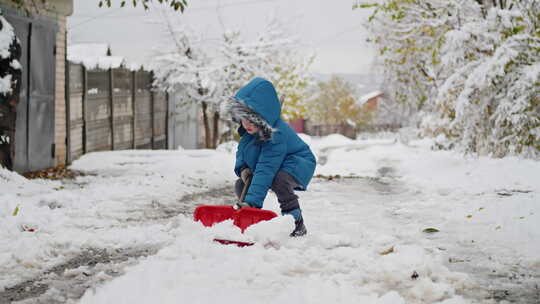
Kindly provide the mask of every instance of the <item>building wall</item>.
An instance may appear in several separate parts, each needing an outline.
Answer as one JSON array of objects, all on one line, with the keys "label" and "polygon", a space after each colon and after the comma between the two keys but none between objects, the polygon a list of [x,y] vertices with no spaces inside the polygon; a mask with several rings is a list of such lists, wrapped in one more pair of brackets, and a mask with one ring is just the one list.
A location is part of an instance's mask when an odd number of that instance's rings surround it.
[{"label": "building wall", "polygon": [[370,98],[366,103],[366,107],[368,111],[375,111],[377,107],[378,101],[380,97],[381,96],[377,96],[377,97]]}]

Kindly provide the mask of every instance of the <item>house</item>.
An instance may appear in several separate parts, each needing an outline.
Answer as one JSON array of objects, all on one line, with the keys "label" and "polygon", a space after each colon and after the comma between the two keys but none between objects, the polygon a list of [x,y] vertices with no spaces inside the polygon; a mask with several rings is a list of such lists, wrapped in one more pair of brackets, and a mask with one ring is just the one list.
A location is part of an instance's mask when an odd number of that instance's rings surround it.
[{"label": "house", "polygon": [[377,108],[380,99],[384,96],[383,92],[379,91],[374,91],[372,92],[362,96],[358,99],[357,104],[360,106],[365,106],[368,111],[375,111]]},{"label": "house", "polygon": [[[30,172],[65,164],[66,156],[66,102],[65,89],[66,71],[65,67],[66,55],[66,18],[72,14],[73,8],[73,0],[22,1],[7,0],[0,0],[0,8],[3,16],[12,26],[21,46],[22,54],[20,61],[23,73],[19,100],[16,108],[14,160],[13,169],[21,173]],[[18,6],[16,2],[22,2],[23,8]]]}]

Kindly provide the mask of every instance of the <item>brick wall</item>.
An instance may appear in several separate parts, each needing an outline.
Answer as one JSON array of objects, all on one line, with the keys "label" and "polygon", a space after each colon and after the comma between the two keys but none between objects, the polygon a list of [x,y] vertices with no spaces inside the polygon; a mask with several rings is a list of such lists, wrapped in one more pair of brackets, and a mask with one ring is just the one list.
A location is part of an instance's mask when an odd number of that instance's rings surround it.
[{"label": "brick wall", "polygon": [[56,40],[56,72],[55,105],[55,166],[64,165],[66,160],[66,115],[65,92],[65,60],[66,56],[65,52],[66,46],[66,16],[57,16],[58,29]]}]

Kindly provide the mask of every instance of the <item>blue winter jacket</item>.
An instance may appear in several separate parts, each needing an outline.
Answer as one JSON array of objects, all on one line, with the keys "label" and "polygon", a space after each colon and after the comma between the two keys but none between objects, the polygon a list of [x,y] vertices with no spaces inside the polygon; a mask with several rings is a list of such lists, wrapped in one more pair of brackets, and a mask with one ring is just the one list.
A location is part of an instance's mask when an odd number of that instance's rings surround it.
[{"label": "blue winter jacket", "polygon": [[271,138],[263,141],[258,134],[250,134],[241,126],[238,131],[241,136],[236,155],[235,172],[240,177],[241,170],[245,167],[252,168],[253,178],[244,201],[257,208],[261,208],[268,191],[278,170],[283,170],[290,174],[300,185],[294,190],[306,190],[316,168],[316,160],[308,145],[301,139],[291,127],[280,118],[281,112],[281,106],[275,89],[272,83],[262,78],[256,78],[240,89],[234,99],[244,103],[258,114],[272,127]]}]

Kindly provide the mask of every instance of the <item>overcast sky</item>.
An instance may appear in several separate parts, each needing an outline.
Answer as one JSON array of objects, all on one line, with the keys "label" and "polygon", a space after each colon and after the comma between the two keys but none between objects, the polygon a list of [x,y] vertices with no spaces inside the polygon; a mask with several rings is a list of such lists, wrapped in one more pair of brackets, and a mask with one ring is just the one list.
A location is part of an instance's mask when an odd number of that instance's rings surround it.
[{"label": "overcast sky", "polygon": [[336,73],[354,73],[369,74],[373,53],[366,41],[366,33],[362,24],[366,22],[369,11],[351,8],[355,0],[338,0],[334,1],[322,0],[188,0],[189,8],[182,14],[156,4],[148,11],[138,8],[127,7],[119,8],[120,0],[113,0],[113,8],[98,8],[98,0],[74,0],[74,14],[68,18],[68,39],[70,43],[94,42],[110,44],[113,55],[125,56],[130,62],[143,63],[151,58],[153,49],[167,42],[161,26],[157,21],[162,20],[164,12],[180,20],[203,34],[204,39],[211,41],[219,37],[224,27],[228,29],[237,29],[249,37],[262,30],[272,15],[287,26],[287,30],[299,39],[299,49],[307,54],[315,52],[316,60],[312,67],[313,72],[329,74]]}]

